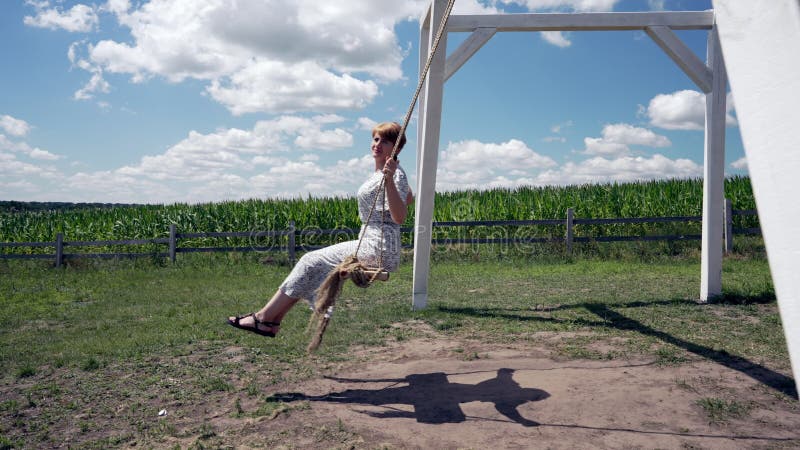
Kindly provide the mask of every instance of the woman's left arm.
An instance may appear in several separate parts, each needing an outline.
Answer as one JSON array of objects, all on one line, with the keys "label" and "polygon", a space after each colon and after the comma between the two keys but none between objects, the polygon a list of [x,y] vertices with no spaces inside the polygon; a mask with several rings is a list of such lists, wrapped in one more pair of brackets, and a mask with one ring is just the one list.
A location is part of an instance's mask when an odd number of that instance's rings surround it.
[{"label": "woman's left arm", "polygon": [[386,197],[389,205],[389,209],[392,220],[397,224],[401,224],[405,221],[407,214],[407,208],[403,198],[402,198],[394,179],[394,175],[397,169],[397,162],[393,159],[389,159],[384,167]]}]

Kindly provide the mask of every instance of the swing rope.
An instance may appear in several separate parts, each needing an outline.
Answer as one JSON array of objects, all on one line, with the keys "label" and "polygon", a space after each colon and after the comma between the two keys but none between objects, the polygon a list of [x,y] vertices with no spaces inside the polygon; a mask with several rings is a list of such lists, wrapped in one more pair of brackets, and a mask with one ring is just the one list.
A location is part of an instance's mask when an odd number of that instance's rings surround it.
[{"label": "swing rope", "polygon": [[[364,265],[357,258],[365,233],[361,233],[355,252],[337,266],[333,268],[323,283],[317,290],[315,307],[309,323],[311,329],[316,322],[316,332],[308,346],[307,350],[309,354],[317,349],[320,344],[333,312],[333,307],[340,293],[345,281],[349,278],[359,287],[366,288],[377,278],[385,279],[388,274],[383,267],[383,245],[380,246],[380,250],[377,268],[371,268]],[[419,80],[391,154],[391,159],[396,160],[401,138],[405,133],[442,37],[456,0],[448,0],[429,54]],[[381,192],[382,207],[381,214],[381,242],[384,237],[383,232],[385,221],[385,183],[388,175],[384,173],[378,188]],[[376,208],[379,195],[375,195],[365,223],[369,223]]]}]

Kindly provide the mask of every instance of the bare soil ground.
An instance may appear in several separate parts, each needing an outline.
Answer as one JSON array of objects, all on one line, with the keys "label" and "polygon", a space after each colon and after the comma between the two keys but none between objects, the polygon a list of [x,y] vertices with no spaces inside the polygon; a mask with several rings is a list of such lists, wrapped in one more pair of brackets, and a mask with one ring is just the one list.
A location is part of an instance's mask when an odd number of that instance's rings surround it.
[{"label": "bare soil ground", "polygon": [[[79,377],[62,380],[60,390],[78,398],[82,385],[92,385],[94,411],[79,407],[66,419],[52,419],[48,447],[93,448],[210,448],[505,449],[622,449],[757,449],[800,448],[800,406],[797,401],[738,368],[694,356],[686,362],[665,366],[646,359],[575,360],[556,356],[551,350],[564,333],[541,334],[539,343],[485,344],[476,339],[448,338],[430,329],[423,337],[393,343],[387,346],[356,349],[345,362],[331,363],[313,359],[303,368],[284,367],[280,377],[264,372],[271,362],[234,347],[189,355],[172,364],[192,367],[192,372],[225,359],[235,370],[226,378],[232,385],[206,389],[203,395],[181,398],[179,393],[192,387],[151,368],[155,380],[149,398],[134,399],[119,395],[125,385],[144,383],[150,369],[100,375],[108,385]],[[48,413],[44,396],[19,414],[20,419]],[[3,395],[19,397],[26,387],[17,384],[16,389],[3,388]],[[614,341],[597,343],[597,350],[613,350]],[[48,407],[64,409],[66,398]],[[168,412],[161,417],[156,413],[162,408]],[[27,384],[42,383],[32,378]]]},{"label": "bare soil ground", "polygon": [[[800,411],[797,401],[779,393],[740,370],[697,358],[681,365],[661,366],[646,360],[558,360],[544,346],[532,348],[515,345],[485,345],[475,341],[453,341],[432,334],[426,338],[397,343],[388,348],[364,349],[353,354],[356,363],[343,363],[301,383],[279,384],[268,388],[271,398],[283,405],[270,416],[247,421],[229,418],[230,404],[220,404],[223,413],[209,421],[216,434],[208,443],[245,448],[279,447],[288,448],[509,449],[526,448],[572,449],[581,448],[618,449],[688,448],[709,449],[751,449],[800,448]],[[246,410],[252,406],[241,402],[239,407]],[[194,435],[181,442],[189,445]]]}]

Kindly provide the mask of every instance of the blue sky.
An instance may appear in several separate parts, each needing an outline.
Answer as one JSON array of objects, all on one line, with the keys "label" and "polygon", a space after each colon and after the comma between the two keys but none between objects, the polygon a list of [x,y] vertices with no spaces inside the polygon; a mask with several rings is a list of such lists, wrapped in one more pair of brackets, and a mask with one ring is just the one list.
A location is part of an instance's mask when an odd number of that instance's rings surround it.
[{"label": "blue sky", "polygon": [[[99,2],[32,0],[2,2],[0,9],[0,51],[5,67],[0,73],[0,200],[148,203],[199,202],[272,197],[352,195],[372,168],[369,130],[376,121],[402,120],[417,82],[419,17],[428,2],[376,0],[324,2],[301,0],[112,0]],[[701,177],[703,160],[703,96],[687,76],[642,32],[558,32],[554,33],[498,33],[445,84],[437,190],[595,183],[641,179]],[[710,1],[534,0],[457,0],[454,14],[532,12],[710,10]],[[726,141],[726,175],[747,174],[747,169],[731,96]],[[399,158],[414,182],[417,123],[409,125],[409,143]],[[704,60],[707,31],[676,31],[684,42]],[[447,50],[452,51],[466,34],[451,34]]]}]

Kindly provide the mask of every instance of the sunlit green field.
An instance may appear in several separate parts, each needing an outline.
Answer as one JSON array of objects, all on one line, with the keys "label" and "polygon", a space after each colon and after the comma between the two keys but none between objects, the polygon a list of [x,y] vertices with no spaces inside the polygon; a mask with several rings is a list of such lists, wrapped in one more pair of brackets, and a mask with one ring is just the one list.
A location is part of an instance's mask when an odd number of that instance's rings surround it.
[{"label": "sunlit green field", "polygon": [[[50,240],[59,231],[74,240],[166,237],[170,223],[175,223],[182,232],[264,230],[284,228],[293,220],[298,229],[317,228],[323,229],[356,228],[360,225],[355,198],[325,198],[248,200],[200,204],[147,205],[103,208],[82,208],[77,204],[75,209],[13,212],[6,208],[0,216],[0,235],[6,241],[13,242]],[[490,190],[486,191],[465,191],[436,194],[434,221],[507,220],[552,219],[565,217],[567,208],[573,207],[577,218],[689,216],[700,215],[702,206],[702,182],[698,180],[669,180],[636,183]],[[756,209],[748,177],[735,177],[725,180],[725,195],[732,200],[733,209]],[[414,211],[411,205],[406,225],[413,224]]]},{"label": "sunlit green field", "polygon": [[[5,202],[0,210],[0,242],[53,242],[57,233],[62,233],[65,241],[122,240],[163,238],[168,236],[170,225],[175,223],[178,233],[207,232],[243,232],[287,229],[291,221],[298,230],[312,233],[298,236],[297,245],[326,245],[337,239],[352,239],[352,236],[322,236],[313,234],[314,230],[359,228],[355,198],[307,198],[234,201],[192,205],[182,204],[103,207],[75,205],[53,209],[26,210],[24,205]],[[522,220],[565,219],[567,208],[573,208],[575,218],[700,216],[702,211],[702,180],[663,180],[636,183],[508,189],[440,193],[436,195],[434,221]],[[575,236],[700,234],[700,222],[664,223],[581,225],[575,227]],[[542,226],[493,228],[487,227],[460,228],[446,227],[435,229],[434,238],[509,237],[534,237],[557,238],[565,236],[563,224]],[[243,246],[278,247],[286,245],[285,237],[275,238],[199,238],[182,240],[180,246]],[[725,181],[725,194],[732,202],[733,210],[755,210],[749,177],[732,177]],[[757,216],[735,216],[734,227],[758,227]],[[52,248],[4,248],[7,253],[52,253]],[[165,251],[163,244],[137,249],[110,248],[106,251]],[[414,208],[411,204],[405,226],[414,224]],[[410,234],[403,241],[410,243]]]},{"label": "sunlit green field", "polygon": [[[768,265],[763,255],[726,257],[723,268],[723,296],[712,304],[698,304],[700,263],[696,256],[653,256],[615,261],[590,258],[580,260],[506,257],[492,253],[473,252],[469,259],[440,248],[432,265],[429,305],[422,311],[411,311],[411,266],[407,258],[390,280],[365,290],[347,284],[317,357],[306,357],[308,308],[297,307],[286,317],[278,339],[268,339],[233,329],[224,323],[227,315],[251,312],[261,306],[288,272],[288,265],[264,264],[251,254],[189,255],[174,264],[154,264],[148,260],[124,261],[78,261],[58,270],[43,261],[0,261],[0,446],[30,448],[69,445],[82,448],[161,447],[178,439],[213,446],[235,445],[236,433],[209,428],[207,408],[221,408],[237,431],[253,418],[271,417],[292,407],[260,394],[276,383],[297,384],[342,361],[352,362],[354,348],[380,348],[388,344],[438,335],[467,343],[543,345],[542,336],[559,334],[549,349],[561,358],[614,360],[645,359],[669,367],[702,359],[733,367],[755,367],[771,376],[763,388],[782,396],[792,395],[792,380],[780,374],[789,372],[788,358]],[[183,405],[184,414],[162,421],[152,420],[162,405]],[[482,358],[466,349],[452,357]]]}]

